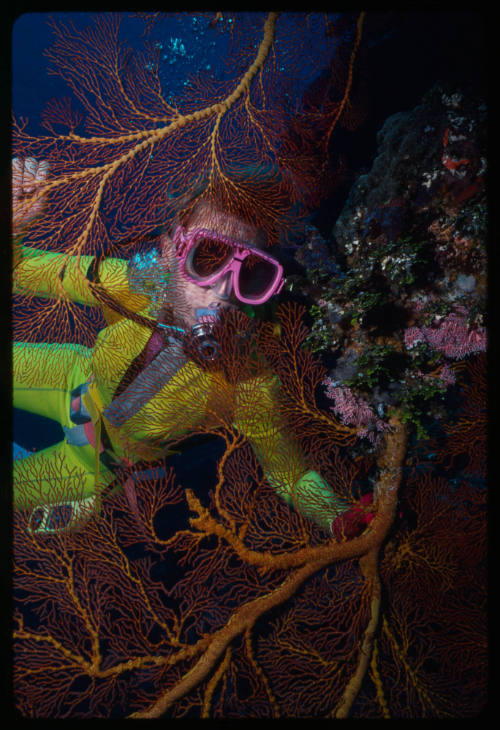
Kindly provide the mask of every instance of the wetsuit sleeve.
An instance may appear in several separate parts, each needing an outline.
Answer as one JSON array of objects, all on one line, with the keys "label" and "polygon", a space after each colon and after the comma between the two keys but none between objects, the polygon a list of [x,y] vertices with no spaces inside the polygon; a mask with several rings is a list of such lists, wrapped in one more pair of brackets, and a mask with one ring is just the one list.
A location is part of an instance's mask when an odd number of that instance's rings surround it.
[{"label": "wetsuit sleeve", "polygon": [[127,277],[128,261],[114,258],[104,259],[99,265],[99,271],[95,272],[95,257],[91,256],[71,257],[65,261],[65,255],[61,253],[43,252],[23,245],[17,240],[14,244],[14,279],[13,283],[14,293],[40,296],[44,298],[58,298],[65,295],[72,301],[89,306],[101,306],[88,286],[91,281],[97,283],[120,304],[135,312],[142,310],[150,302],[146,296],[130,290]]},{"label": "wetsuit sleeve", "polygon": [[286,431],[276,401],[278,382],[269,377],[253,379],[237,386],[237,393],[234,425],[245,434],[253,448],[269,482],[279,496],[296,509],[305,517],[313,521],[328,532],[332,521],[349,507],[348,503],[336,495],[320,474],[308,468],[300,447],[293,435]]}]

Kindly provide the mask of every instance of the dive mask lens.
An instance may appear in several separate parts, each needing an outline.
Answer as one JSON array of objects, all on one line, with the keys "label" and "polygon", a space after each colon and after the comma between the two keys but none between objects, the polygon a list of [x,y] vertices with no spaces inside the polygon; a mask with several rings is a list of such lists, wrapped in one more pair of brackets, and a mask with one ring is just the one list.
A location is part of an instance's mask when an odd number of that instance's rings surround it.
[{"label": "dive mask lens", "polygon": [[247,299],[259,299],[267,293],[271,288],[276,280],[278,273],[277,267],[270,261],[261,257],[258,254],[250,253],[242,262],[239,273],[238,282],[240,294]]},{"label": "dive mask lens", "polygon": [[204,237],[199,240],[191,250],[186,261],[187,272],[201,281],[212,277],[224,268],[233,258],[234,250],[230,245],[220,240]]}]

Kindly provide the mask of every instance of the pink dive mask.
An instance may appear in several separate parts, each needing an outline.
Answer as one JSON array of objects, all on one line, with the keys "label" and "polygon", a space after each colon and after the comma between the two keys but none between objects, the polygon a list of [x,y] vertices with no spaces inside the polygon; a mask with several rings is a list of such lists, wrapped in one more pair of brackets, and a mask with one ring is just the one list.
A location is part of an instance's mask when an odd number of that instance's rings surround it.
[{"label": "pink dive mask", "polygon": [[283,267],[276,259],[257,248],[205,228],[195,228],[186,233],[184,226],[178,226],[173,237],[176,253],[180,260],[180,269],[187,280],[200,286],[209,286],[231,271],[231,285],[238,300],[244,303],[257,305],[265,302],[272,296],[280,291],[284,283]]}]

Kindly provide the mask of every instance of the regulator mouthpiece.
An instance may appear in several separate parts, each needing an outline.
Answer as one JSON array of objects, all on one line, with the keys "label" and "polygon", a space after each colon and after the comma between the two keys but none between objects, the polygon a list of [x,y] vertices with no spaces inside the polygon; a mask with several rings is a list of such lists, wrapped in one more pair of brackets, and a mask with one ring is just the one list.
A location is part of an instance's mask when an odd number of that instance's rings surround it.
[{"label": "regulator mouthpiece", "polygon": [[191,332],[195,346],[203,359],[209,361],[215,361],[219,356],[219,344],[213,335],[214,322],[199,322],[192,327]]}]

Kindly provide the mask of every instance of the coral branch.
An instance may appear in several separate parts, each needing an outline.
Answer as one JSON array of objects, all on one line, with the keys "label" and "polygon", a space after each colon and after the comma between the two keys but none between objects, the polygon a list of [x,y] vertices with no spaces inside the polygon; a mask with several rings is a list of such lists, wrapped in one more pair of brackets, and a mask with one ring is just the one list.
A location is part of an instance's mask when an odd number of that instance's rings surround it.
[{"label": "coral branch", "polygon": [[287,578],[282,585],[271,593],[263,596],[243,606],[231,616],[225,627],[218,632],[212,639],[209,647],[191,670],[183,676],[176,686],[169,690],[156,702],[146,710],[134,713],[131,717],[136,718],[159,718],[175,702],[203,680],[215,666],[220,657],[227,649],[230,644],[239,634],[252,628],[259,617],[272,608],[279,605],[291,597],[305,581],[328,562],[324,560],[309,563],[301,567]]},{"label": "coral branch", "polygon": [[260,564],[268,569],[289,568],[305,563],[269,594],[263,596],[243,606],[230,618],[225,627],[214,635],[207,650],[194,667],[171,689],[147,710],[134,713],[135,718],[158,718],[177,700],[189,691],[206,677],[233,640],[244,631],[248,631],[263,614],[293,596],[303,582],[334,560],[345,559],[365,555],[360,563],[372,589],[371,617],[364,636],[358,670],[346,688],[346,692],[338,713],[339,718],[346,716],[360,686],[370,660],[370,654],[379,614],[380,596],[380,585],[376,571],[377,559],[377,547],[384,538],[390,526],[395,508],[395,497],[400,482],[402,465],[406,454],[407,430],[394,416],[392,423],[395,433],[391,435],[381,460],[381,474],[378,491],[379,497],[379,513],[371,525],[370,537],[361,537],[337,546],[305,550],[298,554],[275,557],[268,554],[260,556],[246,548],[220,524],[216,523],[201,506],[191,493],[187,495],[191,508],[197,510],[201,517],[191,520],[192,524],[226,538],[235,549],[239,550],[241,559],[250,564]]},{"label": "coral branch", "polygon": [[381,594],[380,579],[378,573],[378,550],[375,548],[360,559],[360,566],[369,586],[371,595],[370,608],[370,619],[364,633],[359,653],[359,660],[356,671],[347,684],[341,701],[334,711],[333,717],[338,719],[347,717],[360,689],[371,660],[374,640],[380,617],[380,608]]}]

